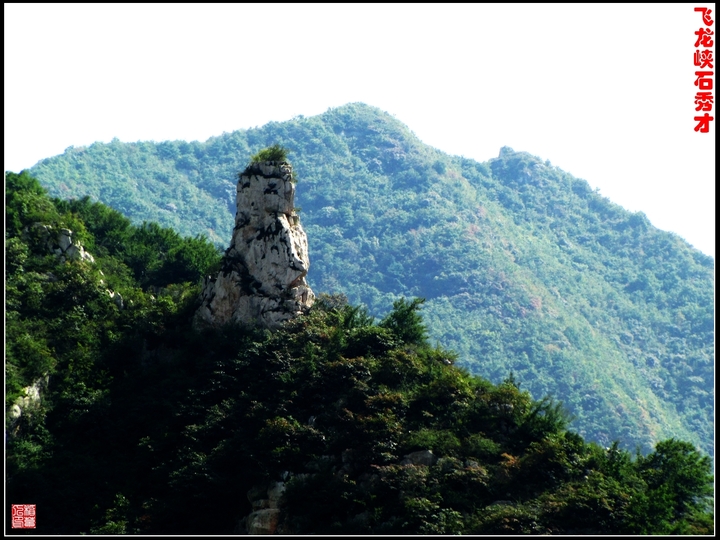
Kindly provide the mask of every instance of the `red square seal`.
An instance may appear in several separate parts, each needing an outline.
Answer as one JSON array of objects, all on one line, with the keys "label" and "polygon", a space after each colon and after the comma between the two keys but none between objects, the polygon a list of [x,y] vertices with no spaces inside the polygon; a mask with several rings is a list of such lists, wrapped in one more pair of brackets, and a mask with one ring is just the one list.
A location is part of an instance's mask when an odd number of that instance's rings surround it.
[{"label": "red square seal", "polygon": [[12,504],[12,529],[36,529],[36,504]]}]

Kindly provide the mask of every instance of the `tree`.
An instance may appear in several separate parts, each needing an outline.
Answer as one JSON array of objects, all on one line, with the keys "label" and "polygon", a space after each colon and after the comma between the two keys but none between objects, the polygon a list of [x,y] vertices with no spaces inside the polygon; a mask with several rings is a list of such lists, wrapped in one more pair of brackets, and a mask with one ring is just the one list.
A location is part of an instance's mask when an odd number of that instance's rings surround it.
[{"label": "tree", "polygon": [[675,519],[683,519],[695,510],[704,508],[713,492],[713,480],[711,462],[709,456],[702,456],[691,443],[670,439],[657,444],[655,451],[639,462],[639,467],[641,475],[647,483],[651,493],[666,494],[672,503]]},{"label": "tree", "polygon": [[270,161],[281,162],[286,162],[287,160],[288,149],[278,144],[275,144],[271,146],[261,150],[251,157],[251,163],[257,163]]},{"label": "tree", "polygon": [[416,298],[408,302],[405,298],[401,298],[393,303],[393,311],[387,315],[387,317],[381,321],[380,326],[387,328],[401,340],[407,344],[418,345],[422,345],[426,344],[427,331],[423,321],[422,317],[418,312],[421,305],[425,302],[425,298]]}]

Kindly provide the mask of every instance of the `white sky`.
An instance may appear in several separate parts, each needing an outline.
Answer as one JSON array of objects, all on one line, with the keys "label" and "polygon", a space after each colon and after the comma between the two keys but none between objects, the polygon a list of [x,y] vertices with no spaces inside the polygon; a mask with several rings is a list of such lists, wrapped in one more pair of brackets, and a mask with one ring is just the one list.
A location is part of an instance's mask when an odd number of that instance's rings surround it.
[{"label": "white sky", "polygon": [[68,148],[118,138],[123,141],[201,140],[230,131],[324,112],[329,108],[360,100],[393,114],[427,143],[444,151],[484,161],[497,155],[502,145],[532,153],[589,182],[603,194],[631,211],[644,211],[656,227],[678,233],[701,251],[714,256],[715,228],[715,121],[709,134],[695,133],[694,32],[703,25],[693,6],[716,8],[714,4],[652,4],[624,5],[399,5],[91,4],[5,4],[5,169],[17,172]]}]

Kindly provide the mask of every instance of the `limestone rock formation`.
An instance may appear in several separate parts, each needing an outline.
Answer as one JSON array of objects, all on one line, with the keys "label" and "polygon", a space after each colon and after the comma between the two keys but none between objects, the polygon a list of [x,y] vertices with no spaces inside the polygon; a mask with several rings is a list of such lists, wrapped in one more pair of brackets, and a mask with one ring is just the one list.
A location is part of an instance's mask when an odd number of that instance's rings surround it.
[{"label": "limestone rock formation", "polygon": [[273,482],[267,486],[255,487],[248,492],[248,499],[251,503],[253,511],[239,522],[236,532],[238,534],[263,535],[274,534],[278,532],[278,524],[280,516],[279,502],[282,495],[285,490],[285,486],[284,482]]},{"label": "limestone rock formation", "polygon": [[6,428],[13,428],[21,416],[28,411],[37,410],[40,406],[42,399],[42,394],[47,388],[49,381],[49,377],[47,375],[38,379],[31,385],[23,388],[23,395],[17,398],[9,410],[6,415]]},{"label": "limestone rock formation", "polygon": [[[34,233],[39,236],[41,241],[45,243],[48,249],[56,255],[62,261],[80,259],[94,264],[94,257],[89,253],[85,251],[83,247],[78,241],[73,239],[73,231],[63,228],[56,231],[52,226],[34,222],[33,227]],[[26,236],[29,232],[26,228]]]},{"label": "limestone rock formation", "polygon": [[206,278],[202,294],[202,303],[195,316],[195,325],[217,326],[233,321],[243,324],[274,328],[309,308],[314,301],[314,294],[305,281],[309,266],[307,237],[299,222],[299,217],[294,207],[295,186],[292,180],[292,169],[288,162],[251,163],[240,175],[237,190],[237,211],[231,243],[223,259],[223,266],[218,275]]},{"label": "limestone rock formation", "polygon": [[431,466],[435,464],[439,459],[429,450],[419,450],[421,451],[416,451],[404,456],[404,459],[399,463],[402,465],[410,465]]}]

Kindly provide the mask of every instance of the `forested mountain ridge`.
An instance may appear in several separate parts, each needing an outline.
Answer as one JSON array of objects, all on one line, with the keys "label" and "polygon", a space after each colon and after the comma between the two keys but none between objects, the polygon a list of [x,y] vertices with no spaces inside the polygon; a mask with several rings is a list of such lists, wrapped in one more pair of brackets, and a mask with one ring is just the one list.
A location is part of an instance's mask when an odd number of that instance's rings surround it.
[{"label": "forested mountain ridge", "polygon": [[713,455],[714,405],[714,262],[675,235],[655,229],[641,213],[629,213],[589,188],[588,184],[526,153],[504,148],[497,159],[484,163],[445,154],[423,144],[403,124],[379,110],[355,103],[316,116],[225,134],[205,142],[111,143],[68,149],[63,155],[41,161],[31,171],[52,194],[63,198],[89,196],[112,206],[137,221],[154,220],[190,235],[202,233],[224,246],[232,230],[235,176],[255,151],[276,142],[288,147],[299,179],[296,199],[310,242],[311,265],[308,279],[315,292],[344,292],[352,303],[364,303],[372,315],[384,316],[398,297],[425,297],[424,316],[432,339],[458,352],[461,365],[498,383],[512,371],[516,380],[537,398],[550,394],[563,401],[576,418],[573,425],[583,436],[607,446],[614,440],[649,451],[653,442],[673,435],[691,441]]},{"label": "forested mountain ridge", "polygon": [[[554,399],[533,400],[510,376],[498,385],[453,366],[457,354],[428,342],[421,299],[394,301],[391,312],[379,322],[339,296],[323,296],[306,312],[271,332],[256,326],[231,324],[199,329],[191,323],[198,308],[202,277],[216,273],[234,255],[229,250],[223,258],[204,237],[182,238],[173,230],[146,223],[136,227],[116,211],[88,200],[49,199],[37,181],[25,172],[6,174],[6,420],[6,495],[9,501],[36,505],[36,534],[234,534],[243,533],[332,534],[713,534],[711,461],[690,443],[672,439],[659,442],[648,455],[633,455],[614,444],[606,449],[567,430],[567,416]],[[10,528],[10,512],[6,513],[6,533],[29,531]]]}]

